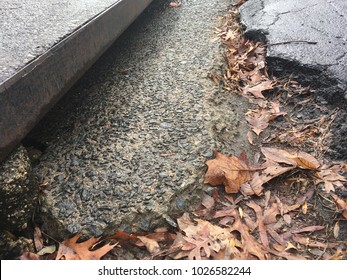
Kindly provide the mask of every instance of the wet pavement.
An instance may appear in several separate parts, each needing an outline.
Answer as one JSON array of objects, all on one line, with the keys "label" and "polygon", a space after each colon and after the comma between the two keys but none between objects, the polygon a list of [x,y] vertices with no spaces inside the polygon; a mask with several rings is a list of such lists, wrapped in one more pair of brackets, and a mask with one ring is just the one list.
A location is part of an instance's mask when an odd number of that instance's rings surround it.
[{"label": "wet pavement", "polygon": [[347,112],[347,31],[347,2],[343,0],[310,0],[306,1],[296,0],[248,0],[240,9],[242,23],[246,26],[246,36],[255,40],[261,40],[267,44],[267,61],[269,70],[277,76],[290,76],[306,86],[310,86],[316,90],[316,102],[320,105],[328,105],[333,111],[336,107],[340,109],[332,128],[333,136],[329,154],[334,159],[347,159]]},{"label": "wet pavement", "polygon": [[[291,1],[279,0],[248,0],[240,9],[242,22],[247,28],[248,35],[263,39],[268,44],[267,54],[269,62],[275,64],[274,60],[284,60],[282,63],[288,67],[289,62],[298,63],[297,68],[302,67],[311,68],[316,70],[315,75],[320,71],[336,81],[339,90],[345,94],[347,89],[347,28],[347,2],[343,0],[311,0],[305,1],[295,0]],[[289,73],[290,69],[285,70]]]},{"label": "wet pavement", "polygon": [[246,138],[247,126],[242,120],[246,109],[246,101],[220,90],[208,76],[212,68],[220,68],[222,59],[218,42],[211,42],[214,37],[213,28],[218,25],[218,16],[223,15],[227,8],[227,0],[189,0],[183,2],[182,8],[169,8],[169,1],[156,1],[100,60],[48,115],[29,136],[30,140],[47,146],[38,164],[34,169],[41,182],[49,183],[41,209],[45,232],[55,236],[64,234],[65,230],[71,233],[80,231],[95,235],[104,232],[111,233],[118,229],[134,232],[141,230],[151,230],[160,225],[173,225],[176,217],[193,206],[195,200],[201,200],[201,192],[209,189],[202,181],[205,170],[205,161],[213,156],[212,150],[217,149],[222,152],[239,154],[243,149],[249,151]]}]

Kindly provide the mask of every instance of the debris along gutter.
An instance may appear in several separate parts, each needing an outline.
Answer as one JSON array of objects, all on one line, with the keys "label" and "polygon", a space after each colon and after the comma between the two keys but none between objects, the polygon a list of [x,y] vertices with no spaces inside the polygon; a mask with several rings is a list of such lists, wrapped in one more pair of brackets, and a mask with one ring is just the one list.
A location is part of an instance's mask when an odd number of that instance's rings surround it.
[{"label": "debris along gutter", "polygon": [[106,10],[99,14],[61,41],[6,80],[0,83],[0,162],[6,159],[9,154],[35,125],[71,87],[100,56],[139,15],[153,0],[121,0],[116,2]]},{"label": "debris along gutter", "polygon": [[245,38],[255,41],[261,41],[267,44],[267,64],[270,72],[278,77],[290,76],[305,86],[312,86],[316,91],[315,100],[317,104],[330,106],[330,110],[338,109],[338,114],[332,126],[334,137],[330,145],[329,155],[333,158],[343,160],[347,158],[347,141],[345,136],[347,132],[346,120],[347,116],[347,66],[346,43],[347,38],[346,25],[347,1],[330,0],[316,0],[303,1],[295,0],[290,1],[280,0],[250,0],[240,7],[241,22],[246,26]]}]

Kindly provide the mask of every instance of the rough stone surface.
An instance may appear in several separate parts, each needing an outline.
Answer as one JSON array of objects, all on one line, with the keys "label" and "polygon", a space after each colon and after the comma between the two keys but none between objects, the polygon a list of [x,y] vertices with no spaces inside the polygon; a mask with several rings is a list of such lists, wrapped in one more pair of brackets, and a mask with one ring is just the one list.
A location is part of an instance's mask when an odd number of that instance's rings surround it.
[{"label": "rough stone surface", "polygon": [[47,232],[54,236],[64,235],[65,231],[72,233],[80,231],[94,235],[121,229],[131,232],[151,230],[162,223],[174,225],[174,220],[178,215],[194,206],[194,201],[201,199],[200,193],[208,188],[203,183],[203,175],[206,169],[205,161],[213,156],[212,150],[217,149],[222,152],[239,154],[242,149],[249,151],[246,138],[247,125],[243,120],[246,106],[240,98],[222,92],[207,76],[213,67],[220,68],[219,44],[210,40],[214,38],[213,27],[218,25],[217,17],[226,11],[227,4],[225,0],[188,0],[179,8],[169,8],[169,1],[156,1],[101,59],[42,122],[37,127],[29,137],[47,146],[34,172],[42,182],[47,182],[46,198],[42,206],[41,212]]},{"label": "rough stone surface", "polygon": [[0,165],[0,229],[12,232],[19,232],[25,229],[31,219],[37,204],[38,190],[37,186],[35,185],[32,177],[30,161],[26,151],[23,147],[20,147],[12,153],[8,160]]},{"label": "rough stone surface", "polygon": [[347,28],[347,2],[343,0],[309,0],[305,1],[295,0],[290,1],[282,0],[248,0],[240,9],[242,23],[246,26],[246,35],[251,39],[264,41],[268,46],[267,61],[271,72],[278,76],[287,76],[291,75],[305,85],[309,85],[317,90],[317,96],[316,101],[321,104],[328,104],[332,106],[341,108],[339,115],[332,128],[334,136],[330,154],[335,159],[347,159],[346,131],[347,109]]}]

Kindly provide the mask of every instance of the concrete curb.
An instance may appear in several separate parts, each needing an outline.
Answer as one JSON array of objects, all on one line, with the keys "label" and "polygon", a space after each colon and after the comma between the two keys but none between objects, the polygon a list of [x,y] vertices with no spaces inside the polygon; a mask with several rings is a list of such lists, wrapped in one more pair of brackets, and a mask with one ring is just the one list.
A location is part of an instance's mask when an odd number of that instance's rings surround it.
[{"label": "concrete curb", "polygon": [[153,0],[120,0],[103,12],[95,17],[33,61],[7,80],[0,84],[0,161],[5,160],[8,155],[47,112],[71,87],[102,54],[143,11]]}]

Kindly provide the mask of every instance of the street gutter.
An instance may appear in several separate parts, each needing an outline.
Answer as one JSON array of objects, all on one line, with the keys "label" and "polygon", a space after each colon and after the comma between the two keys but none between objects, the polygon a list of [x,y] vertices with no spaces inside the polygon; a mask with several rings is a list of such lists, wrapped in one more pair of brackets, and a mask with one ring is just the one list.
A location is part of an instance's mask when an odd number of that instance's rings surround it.
[{"label": "street gutter", "polygon": [[122,33],[143,11],[153,0],[120,0],[79,28],[6,80],[0,83],[0,162],[6,159],[9,154],[21,141],[39,121],[91,66],[111,45]]}]

